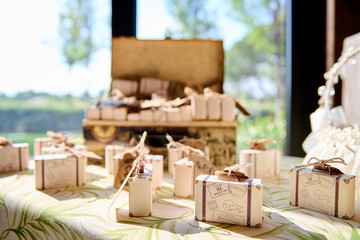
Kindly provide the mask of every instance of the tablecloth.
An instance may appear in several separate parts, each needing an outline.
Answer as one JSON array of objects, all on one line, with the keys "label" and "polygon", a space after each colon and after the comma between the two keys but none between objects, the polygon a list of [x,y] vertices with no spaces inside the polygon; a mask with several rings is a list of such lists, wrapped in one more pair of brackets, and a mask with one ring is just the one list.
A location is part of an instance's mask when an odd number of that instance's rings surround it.
[{"label": "tablecloth", "polygon": [[272,179],[264,179],[263,198],[263,225],[259,228],[254,228],[225,224],[196,221],[194,217],[194,199],[177,198],[173,196],[173,181],[169,175],[165,175],[165,180],[162,188],[156,191],[153,202],[153,213],[151,217],[128,217],[128,192],[122,191],[114,207],[108,208],[117,190],[112,187],[113,181],[113,176],[107,173],[103,167],[92,165],[87,166],[87,173],[88,183],[84,186],[69,188],[37,191],[34,186],[33,168],[27,171],[0,174],[0,239],[7,239],[169,239],[229,239],[254,238],[281,239],[360,239],[359,222],[360,217],[359,200],[356,201],[356,216],[349,220],[345,220],[289,205],[289,169],[295,165],[301,163],[302,159],[286,157],[281,159],[281,175]]}]

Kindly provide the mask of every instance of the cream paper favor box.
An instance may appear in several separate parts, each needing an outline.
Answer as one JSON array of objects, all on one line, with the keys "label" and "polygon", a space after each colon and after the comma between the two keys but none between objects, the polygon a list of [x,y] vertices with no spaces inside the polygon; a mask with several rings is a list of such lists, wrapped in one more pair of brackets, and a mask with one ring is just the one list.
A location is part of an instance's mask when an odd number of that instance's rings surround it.
[{"label": "cream paper favor box", "polygon": [[163,171],[163,156],[161,155],[146,155],[144,159],[147,164],[152,164],[152,188],[155,189],[160,188],[162,187]]},{"label": "cream paper favor box", "polygon": [[35,156],[35,183],[36,189],[45,189],[58,188],[78,186],[85,184],[86,178],[85,168],[86,166],[86,157],[80,156],[78,157],[72,154],[54,154],[50,155],[43,155]]},{"label": "cream paper favor box", "polygon": [[29,153],[29,145],[26,143],[20,143],[18,144],[12,144],[8,146],[0,146],[0,173],[16,171],[20,171],[28,169]]},{"label": "cream paper favor box", "polygon": [[174,195],[180,197],[190,198],[194,196],[194,183],[195,175],[194,162],[189,160],[187,159],[189,158],[184,158],[174,163],[175,167],[174,174],[175,172],[174,185]]},{"label": "cream paper favor box", "polygon": [[107,145],[105,148],[105,169],[111,174],[116,174],[118,167],[118,161],[113,158],[115,156],[123,152],[128,148],[123,146],[117,145]]},{"label": "cream paper favor box", "polygon": [[179,149],[174,147],[170,147],[169,149],[168,147],[168,172],[172,175],[174,175],[174,166],[175,162],[176,162],[183,158],[183,151],[182,151]]},{"label": "cream paper favor box", "polygon": [[354,216],[355,212],[355,176],[344,174],[331,175],[327,172],[319,171],[314,171],[310,168],[302,167],[304,168],[292,169],[290,173],[290,204],[329,215],[345,219],[348,219]]},{"label": "cream paper favor box", "polygon": [[37,155],[41,155],[41,149],[44,147],[49,147],[55,143],[52,139],[53,138],[35,138],[34,145],[34,153],[35,157]]},{"label": "cream paper favor box", "polygon": [[240,151],[240,164],[245,163],[251,163],[251,167],[241,168],[241,172],[245,173],[248,177],[253,178],[263,178],[272,177],[276,176],[280,174],[280,151],[277,149],[271,149],[261,150],[251,149],[248,149]]},{"label": "cream paper favor box", "polygon": [[262,209],[263,187],[262,183],[260,179],[248,179],[241,181],[227,181],[219,180],[217,176],[213,175],[199,175],[195,181],[195,220],[234,224],[252,227],[260,227],[262,223]]},{"label": "cream paper favor box", "polygon": [[137,174],[139,176],[129,178],[129,216],[132,217],[150,216],[152,211],[152,172],[151,170],[153,165],[149,164],[145,164],[145,169],[144,173]]}]

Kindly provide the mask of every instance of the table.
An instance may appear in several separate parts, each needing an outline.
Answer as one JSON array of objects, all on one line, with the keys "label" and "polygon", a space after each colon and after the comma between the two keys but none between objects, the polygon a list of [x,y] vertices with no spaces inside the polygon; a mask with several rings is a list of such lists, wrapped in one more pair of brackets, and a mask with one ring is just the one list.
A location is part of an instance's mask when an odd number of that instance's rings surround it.
[{"label": "table", "polygon": [[34,187],[33,168],[28,171],[0,174],[0,238],[13,239],[118,239],[232,239],[250,238],[289,239],[327,239],[360,239],[360,201],[356,200],[356,216],[350,220],[344,220],[289,205],[289,168],[301,162],[301,158],[284,157],[281,162],[282,169],[279,177],[272,179],[264,180],[263,216],[264,220],[261,228],[254,228],[225,224],[195,221],[194,216],[194,203],[192,199],[174,198],[173,193],[173,185],[172,180],[168,174],[162,188],[156,191],[153,206],[153,216],[138,218],[128,216],[128,195],[126,191],[121,192],[117,202],[117,209],[108,209],[116,191],[112,186],[113,176],[108,174],[105,169],[99,166],[91,165],[87,166],[88,184],[82,187],[37,191]]}]

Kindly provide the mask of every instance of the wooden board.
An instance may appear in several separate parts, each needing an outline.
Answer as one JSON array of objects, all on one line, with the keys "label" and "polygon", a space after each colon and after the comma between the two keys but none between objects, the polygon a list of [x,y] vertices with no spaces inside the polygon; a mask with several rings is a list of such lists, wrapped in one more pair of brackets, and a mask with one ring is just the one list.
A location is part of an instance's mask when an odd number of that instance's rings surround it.
[{"label": "wooden board", "polygon": [[147,77],[158,78],[186,84],[205,87],[209,86],[213,86],[214,90],[222,91],[224,68],[224,54],[222,41],[204,40],[138,40],[135,38],[120,37],[112,39],[112,62],[111,71],[112,79],[119,79],[140,80],[141,77]]}]

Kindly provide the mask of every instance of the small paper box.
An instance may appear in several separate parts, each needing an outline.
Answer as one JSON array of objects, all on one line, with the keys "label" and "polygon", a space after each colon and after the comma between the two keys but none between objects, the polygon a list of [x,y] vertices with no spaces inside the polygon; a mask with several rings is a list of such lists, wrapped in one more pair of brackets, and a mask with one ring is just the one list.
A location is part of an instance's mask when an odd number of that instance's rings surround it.
[{"label": "small paper box", "polygon": [[262,223],[262,206],[263,186],[260,179],[248,179],[241,181],[227,181],[219,180],[217,176],[213,175],[199,175],[195,181],[195,220],[234,224],[252,227],[260,227]]},{"label": "small paper box", "polygon": [[208,96],[207,99],[207,106],[208,118],[211,120],[217,120],[221,119],[221,105],[222,101],[219,94],[218,96],[214,95],[216,96]]},{"label": "small paper box", "polygon": [[140,114],[140,120],[143,121],[153,121],[153,114],[152,110],[141,110],[139,114]]},{"label": "small paper box", "polygon": [[181,120],[184,121],[192,121],[192,109],[190,105],[184,105],[186,106],[181,106],[180,108],[180,112]]},{"label": "small paper box", "polygon": [[150,216],[152,211],[152,173],[150,169],[152,168],[151,164],[145,164],[145,169],[144,173],[138,174],[137,178],[131,177],[129,179],[129,217],[137,217]]},{"label": "small paper box", "polygon": [[184,158],[180,160],[176,162],[175,161],[174,168],[175,175],[174,182],[174,196],[189,198],[194,196],[194,165],[193,161],[189,161],[188,158]]},{"label": "small paper box", "polygon": [[142,95],[150,96],[151,94],[156,93],[162,93],[167,92],[170,83],[171,82],[160,79],[152,78],[141,78],[140,82],[139,93]]},{"label": "small paper box", "polygon": [[94,120],[99,120],[100,118],[100,109],[98,108],[88,108],[86,114],[87,119]]},{"label": "small paper box", "polygon": [[153,113],[154,121],[159,121],[163,122],[167,121],[167,113],[163,110],[162,110],[158,109],[160,110],[155,110]]},{"label": "small paper box", "polygon": [[[125,154],[118,157],[114,157],[114,169],[117,168],[117,170],[114,170],[114,175],[116,172],[116,174],[114,178],[114,188],[119,189],[122,184],[130,171],[131,170],[133,161],[137,158],[138,155],[137,152],[131,153],[130,152]],[[126,189],[128,185],[128,183],[127,182],[124,189]]]},{"label": "small paper box", "polygon": [[168,172],[172,175],[174,175],[174,163],[178,161],[183,158],[183,153],[180,149],[172,147],[169,149],[168,150]]},{"label": "small paper box", "polygon": [[101,111],[100,116],[101,119],[104,120],[114,120],[114,108],[101,108],[100,111]]},{"label": "small paper box", "polygon": [[153,173],[152,180],[152,185],[153,189],[161,188],[162,187],[163,171],[163,156],[161,155],[146,155],[144,161],[148,164],[152,164],[152,175]]},{"label": "small paper box", "polygon": [[167,118],[169,122],[177,122],[181,121],[180,109],[178,108],[171,108],[167,109]]},{"label": "small paper box", "polygon": [[62,154],[64,153],[64,149],[53,147],[44,147],[42,148],[41,149],[41,153],[40,155],[58,154]]},{"label": "small paper box", "polygon": [[235,104],[235,100],[232,98],[228,96],[226,97],[224,97],[222,101],[222,120],[225,121],[234,121],[235,119],[235,108],[236,108]]},{"label": "small paper box", "polygon": [[299,168],[290,170],[290,204],[296,206],[319,212],[324,214],[346,219],[353,217],[355,212],[355,176],[344,174],[331,175],[327,172],[319,171],[314,171],[310,168]]},{"label": "small paper box", "polygon": [[191,101],[192,115],[193,119],[197,120],[206,119],[207,117],[207,107],[206,100],[204,95],[198,95],[196,96],[191,96]]},{"label": "small paper box", "polygon": [[8,146],[0,146],[0,173],[10,172],[15,171],[20,171],[28,169],[29,153],[29,145],[26,143],[21,143],[17,144],[13,144]]},{"label": "small paper box", "polygon": [[140,114],[138,113],[129,113],[127,116],[127,120],[130,121],[140,121]]},{"label": "small paper box", "polygon": [[251,167],[241,168],[241,172],[245,173],[247,177],[254,178],[258,178],[262,179],[263,178],[272,177],[276,176],[280,174],[280,151],[277,149],[258,150],[252,149],[248,149],[240,151],[240,163],[251,163]]},{"label": "small paper box", "polygon": [[115,108],[114,111],[114,120],[123,121],[125,121],[127,117],[127,108]]},{"label": "small paper box", "polygon": [[105,148],[105,168],[110,174],[114,174],[117,172],[118,166],[118,161],[115,161],[113,157],[123,152],[127,149],[127,147],[116,145],[107,145]]},{"label": "small paper box", "polygon": [[70,187],[84,185],[86,181],[86,175],[85,171],[86,163],[86,157],[80,156],[78,157],[72,154],[53,154],[51,155],[45,155],[35,156],[35,183],[36,189],[46,189],[57,188]]},{"label": "small paper box", "polygon": [[54,143],[51,138],[35,138],[34,147],[34,153],[35,157],[37,155],[41,155],[41,149],[44,147],[49,147],[54,144]]},{"label": "small paper box", "polygon": [[137,92],[138,86],[138,82],[133,80],[119,79],[113,79],[111,85],[111,90],[118,89],[126,96],[132,96],[136,94]]}]

